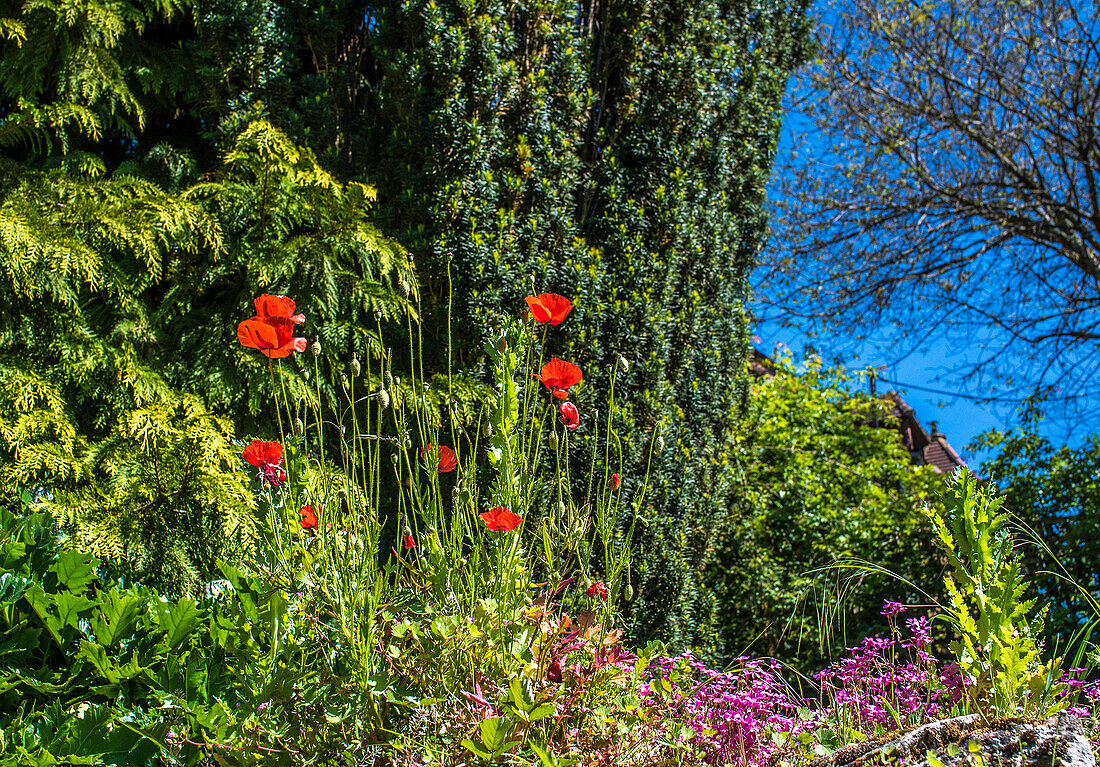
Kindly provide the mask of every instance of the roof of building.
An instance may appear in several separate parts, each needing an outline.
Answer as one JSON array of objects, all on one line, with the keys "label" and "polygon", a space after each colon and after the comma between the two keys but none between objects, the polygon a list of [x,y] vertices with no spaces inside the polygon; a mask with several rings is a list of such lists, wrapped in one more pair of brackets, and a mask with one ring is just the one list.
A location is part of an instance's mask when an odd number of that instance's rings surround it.
[{"label": "roof of building", "polygon": [[906,403],[896,391],[888,391],[883,398],[893,403],[893,415],[898,418],[898,429],[901,434],[903,442],[913,458],[914,462],[920,465],[931,465],[937,473],[950,473],[965,463],[948,442],[946,436],[939,432],[936,421],[929,421],[930,431],[926,431],[917,419],[913,408]]}]

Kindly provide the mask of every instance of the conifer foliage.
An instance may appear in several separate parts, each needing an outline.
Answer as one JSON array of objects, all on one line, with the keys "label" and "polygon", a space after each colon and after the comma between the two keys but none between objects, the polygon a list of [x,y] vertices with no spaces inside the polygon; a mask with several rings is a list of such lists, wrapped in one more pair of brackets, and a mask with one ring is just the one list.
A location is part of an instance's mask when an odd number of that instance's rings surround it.
[{"label": "conifer foliage", "polygon": [[341,184],[276,128],[257,119],[232,136],[218,164],[203,169],[184,151],[163,144],[138,155],[151,85],[164,86],[168,68],[149,74],[146,30],[182,12],[178,3],[29,3],[0,26],[7,38],[0,50],[0,89],[11,110],[0,133],[0,303],[9,308],[0,321],[0,495],[9,500],[26,487],[72,530],[77,546],[119,559],[177,591],[192,591],[214,575],[217,558],[249,542],[256,511],[234,440],[271,393],[272,377],[237,347],[226,318],[250,303],[257,285],[296,290],[315,325],[342,354],[378,345],[378,317],[392,317],[406,305],[395,284],[414,280],[403,252],[367,221],[374,190],[363,184]]}]

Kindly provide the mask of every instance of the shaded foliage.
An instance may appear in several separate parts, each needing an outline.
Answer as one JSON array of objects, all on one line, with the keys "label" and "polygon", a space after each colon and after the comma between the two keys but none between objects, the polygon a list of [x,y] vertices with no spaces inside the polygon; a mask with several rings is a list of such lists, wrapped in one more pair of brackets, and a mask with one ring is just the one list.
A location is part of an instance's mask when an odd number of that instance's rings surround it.
[{"label": "shaded foliage", "polygon": [[[727,442],[724,458],[740,489],[714,536],[709,583],[718,598],[725,655],[738,656],[751,647],[753,653],[810,665],[876,630],[882,621],[879,611],[884,599],[922,605],[942,590],[935,575],[941,566],[930,528],[920,511],[925,504],[936,504],[944,482],[930,466],[915,466],[901,440],[889,401],[851,392],[852,378],[843,370],[821,368],[819,363],[798,368],[782,357],[774,366],[774,374],[753,383],[748,415],[737,434]],[[848,566],[826,570],[836,563]]]},{"label": "shaded foliage", "polygon": [[[36,499],[53,507],[85,548],[106,556],[124,556],[173,590],[191,591],[213,576],[216,559],[248,543],[255,504],[236,465],[235,430],[271,430],[274,425],[253,416],[283,383],[295,399],[311,396],[293,376],[275,376],[237,345],[233,330],[260,286],[274,292],[292,290],[342,366],[352,352],[380,352],[379,321],[406,316],[415,278],[401,247],[381,235],[368,219],[375,192],[365,184],[339,182],[272,125],[255,119],[234,134],[214,167],[202,168],[184,151],[160,144],[144,155],[135,153],[146,118],[142,97],[161,107],[148,71],[153,22],[166,25],[181,8],[173,4],[31,4],[4,27],[9,38],[0,49],[0,98],[12,106],[0,144],[0,301],[14,310],[0,318],[0,367],[6,380],[0,394],[1,494],[11,498],[19,487],[40,488]],[[158,72],[185,77],[169,60]]]}]

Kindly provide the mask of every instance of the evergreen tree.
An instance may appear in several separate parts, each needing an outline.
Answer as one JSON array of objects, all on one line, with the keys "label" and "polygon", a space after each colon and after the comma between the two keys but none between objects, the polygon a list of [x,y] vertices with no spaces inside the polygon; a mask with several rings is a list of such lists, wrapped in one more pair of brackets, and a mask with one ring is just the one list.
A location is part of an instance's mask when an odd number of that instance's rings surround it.
[{"label": "evergreen tree", "polygon": [[707,639],[705,619],[713,605],[700,575],[713,517],[728,506],[731,487],[720,475],[719,449],[744,396],[743,363],[746,354],[745,275],[763,239],[762,193],[773,157],[785,82],[806,51],[805,3],[768,0],[565,3],[437,0],[407,3],[326,3],[323,11],[267,2],[262,18],[279,18],[282,58],[268,61],[244,41],[229,80],[267,84],[227,97],[220,120],[231,125],[241,104],[263,101],[272,119],[312,145],[336,172],[370,179],[379,186],[378,221],[415,255],[424,292],[425,348],[436,371],[451,357],[475,378],[497,314],[518,312],[526,294],[552,290],[576,299],[569,338],[551,350],[590,371],[579,403],[591,413],[607,399],[600,372],[622,355],[633,365],[624,379],[625,483],[638,489],[655,433],[668,447],[658,455],[646,505],[635,512],[644,523],[632,618],[638,638],[659,635],[679,643]]}]

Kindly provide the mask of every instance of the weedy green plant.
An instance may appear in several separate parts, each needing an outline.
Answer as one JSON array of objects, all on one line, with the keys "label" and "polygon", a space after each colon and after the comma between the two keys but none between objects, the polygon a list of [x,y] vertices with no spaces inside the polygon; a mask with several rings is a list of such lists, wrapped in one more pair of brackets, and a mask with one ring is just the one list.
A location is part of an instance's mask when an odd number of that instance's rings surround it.
[{"label": "weedy green plant", "polygon": [[944,578],[949,600],[944,617],[959,637],[950,644],[962,676],[965,706],[987,718],[998,716],[1049,716],[1068,705],[1061,694],[1061,657],[1042,662],[1038,637],[1042,632],[1043,611],[1033,612],[1036,600],[1023,598],[1029,584],[1021,578],[1019,555],[1013,549],[1014,540],[1007,525],[1010,515],[1002,509],[1003,499],[996,497],[994,488],[981,486],[976,476],[961,466],[956,472],[945,496],[944,514],[929,506],[925,510],[952,571]]},{"label": "weedy green plant", "polygon": [[[629,567],[633,525],[623,526],[622,460],[613,395],[606,415],[581,410],[572,399],[584,376],[579,367],[555,357],[545,363],[541,353],[550,327],[562,323],[573,304],[554,293],[528,297],[532,315],[524,320],[500,319],[498,337],[487,348],[493,378],[472,418],[463,418],[450,389],[452,380],[425,378],[418,327],[409,313],[409,379],[403,388],[391,371],[392,354],[364,354],[339,371],[321,369],[321,344],[294,335],[304,318],[287,296],[264,295],[255,300],[256,315],[238,326],[238,340],[268,357],[273,381],[287,377],[280,360],[309,350],[315,398],[299,397],[299,386],[281,387],[274,402],[280,441],[253,441],[241,456],[259,470],[255,481],[265,528],[253,567],[285,592],[298,594],[330,638],[330,650],[357,689],[358,717],[372,724],[377,740],[389,738],[394,710],[411,694],[431,696],[443,706],[489,690],[512,698],[485,704],[509,707],[521,723],[468,742],[465,750],[484,759],[498,751],[563,742],[613,681],[621,685],[633,658],[620,647],[621,630],[614,627],[620,598],[630,596]],[[553,677],[572,680],[548,699],[517,695],[513,682]],[[589,472],[574,483],[570,455],[576,431],[587,432]],[[532,729],[533,711],[554,710],[554,726]],[[325,378],[339,397],[335,412],[323,408]],[[559,598],[582,608],[571,631]],[[392,558],[381,549],[385,529],[397,530]],[[443,413],[433,408],[432,388],[442,389]],[[551,632],[537,616],[540,610],[557,622]],[[473,623],[473,643],[456,641]],[[611,393],[620,365],[609,370]],[[591,656],[586,662],[575,657],[585,647]],[[543,344],[534,342],[541,322]]]}]

